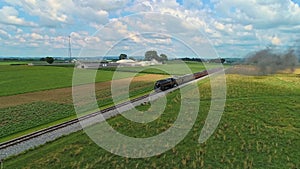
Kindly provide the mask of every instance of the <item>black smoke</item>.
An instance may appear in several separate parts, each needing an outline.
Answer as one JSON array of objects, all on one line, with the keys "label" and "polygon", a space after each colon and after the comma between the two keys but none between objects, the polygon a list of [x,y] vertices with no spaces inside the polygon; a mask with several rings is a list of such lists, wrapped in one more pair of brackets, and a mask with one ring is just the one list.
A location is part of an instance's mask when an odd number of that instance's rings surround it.
[{"label": "black smoke", "polygon": [[250,55],[246,57],[245,62],[246,65],[251,65],[256,67],[257,69],[257,74],[261,75],[278,73],[278,71],[285,70],[289,70],[293,72],[298,63],[298,59],[299,60],[297,55],[298,51],[293,49],[291,49],[287,51],[281,53],[276,51],[269,48],[263,50],[261,50],[251,54]]}]

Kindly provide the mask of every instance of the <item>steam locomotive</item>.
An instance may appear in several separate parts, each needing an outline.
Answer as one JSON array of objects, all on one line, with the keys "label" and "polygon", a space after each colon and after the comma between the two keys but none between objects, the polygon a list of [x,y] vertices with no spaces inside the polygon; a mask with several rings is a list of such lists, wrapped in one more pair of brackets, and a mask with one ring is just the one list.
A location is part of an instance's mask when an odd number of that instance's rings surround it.
[{"label": "steam locomotive", "polygon": [[175,87],[184,83],[190,82],[191,81],[205,76],[208,75],[208,71],[206,70],[204,71],[195,73],[182,76],[175,78],[170,78],[159,80],[155,83],[154,88],[154,90],[158,90],[159,89],[163,91],[164,91],[171,88]]}]

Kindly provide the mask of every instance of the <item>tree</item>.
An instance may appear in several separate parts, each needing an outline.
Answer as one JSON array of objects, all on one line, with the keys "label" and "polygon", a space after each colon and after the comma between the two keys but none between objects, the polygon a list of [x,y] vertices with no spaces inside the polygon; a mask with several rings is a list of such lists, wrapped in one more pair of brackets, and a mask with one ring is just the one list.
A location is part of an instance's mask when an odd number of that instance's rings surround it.
[{"label": "tree", "polygon": [[137,60],[133,57],[129,57],[130,60],[135,60],[133,61]]},{"label": "tree", "polygon": [[157,51],[151,50],[153,51],[147,51],[145,54],[145,60],[148,61],[152,61],[150,60],[154,59],[160,62],[164,62],[168,60],[168,58],[166,54],[160,54],[160,56],[158,56]]},{"label": "tree", "polygon": [[127,59],[127,55],[125,54],[120,54],[119,59],[120,60]]},{"label": "tree", "polygon": [[145,54],[145,60],[147,61],[151,61],[153,59],[157,59],[155,60],[160,61],[160,59],[156,51],[152,50],[153,51],[147,51]]},{"label": "tree", "polygon": [[167,55],[163,54],[160,54],[160,57],[162,61],[167,61],[168,59]]},{"label": "tree", "polygon": [[52,64],[54,62],[54,58],[52,57],[46,57],[45,59],[47,63]]},{"label": "tree", "polygon": [[223,58],[221,58],[220,61],[223,65],[224,64],[226,60]]}]

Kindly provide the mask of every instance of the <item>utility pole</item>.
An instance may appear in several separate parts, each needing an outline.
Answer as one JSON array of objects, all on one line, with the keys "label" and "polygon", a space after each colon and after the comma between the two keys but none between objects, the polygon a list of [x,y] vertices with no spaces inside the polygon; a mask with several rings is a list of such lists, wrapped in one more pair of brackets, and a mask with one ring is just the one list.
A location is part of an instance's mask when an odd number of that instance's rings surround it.
[{"label": "utility pole", "polygon": [[71,63],[72,52],[71,45],[71,36],[69,36],[69,45],[68,50],[69,62]]}]

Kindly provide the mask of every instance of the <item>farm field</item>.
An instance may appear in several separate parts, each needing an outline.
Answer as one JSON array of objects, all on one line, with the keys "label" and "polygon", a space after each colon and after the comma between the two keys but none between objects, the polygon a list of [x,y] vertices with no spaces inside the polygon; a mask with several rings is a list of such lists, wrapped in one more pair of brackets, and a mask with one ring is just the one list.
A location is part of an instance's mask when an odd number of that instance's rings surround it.
[{"label": "farm field", "polygon": [[[0,76],[0,88],[2,89],[0,92],[0,97],[3,96],[14,95],[18,94],[38,91],[45,90],[68,87],[72,86],[73,68],[71,67],[44,66],[29,66],[25,65],[19,66],[0,65],[0,73],[6,76]],[[158,70],[159,68],[166,67],[176,74],[176,71],[180,74],[185,74],[185,72],[180,71],[178,72],[178,67],[181,67],[182,64],[172,63],[165,65],[152,66],[144,67],[128,67],[120,68],[120,71],[118,71],[118,76],[122,78],[129,77],[138,72],[144,69],[144,74],[167,74]],[[99,70],[95,79],[95,82],[103,82],[111,80],[115,69],[106,69],[104,70]],[[188,62],[187,61],[187,65],[191,70],[193,72],[204,70],[205,68],[202,63]],[[83,76],[90,76],[91,71],[89,70],[83,69],[78,71],[79,74]],[[211,66],[214,67],[213,63]]]},{"label": "farm field", "polygon": [[[205,80],[198,83],[201,96],[200,107],[198,117],[194,126],[185,139],[174,148],[160,155],[154,157],[142,159],[133,159],[120,157],[107,152],[103,149],[98,147],[85,133],[81,131],[59,139],[18,156],[5,160],[4,164],[4,168],[201,168],[300,168],[299,158],[300,154],[298,150],[300,146],[300,116],[299,112],[300,106],[300,82],[298,73],[292,74],[278,74],[266,76],[248,76],[233,74],[227,74],[227,97],[225,110],[220,123],[214,134],[203,144],[198,144],[198,139],[210,106],[210,87],[209,80]],[[156,135],[169,128],[176,119],[178,111],[180,107],[180,95],[179,91],[175,91],[167,96],[168,101],[167,108],[160,118],[148,124],[141,124],[130,122],[120,115],[114,118],[109,120],[110,125],[115,129],[124,134],[135,137],[147,137]],[[149,104],[138,108],[138,109],[143,110],[149,109]]]},{"label": "farm field", "polygon": [[[72,80],[73,68],[67,67],[45,66],[0,66],[0,70],[6,75],[0,77],[3,80],[0,85],[3,90],[0,92],[3,96],[0,97],[0,142],[6,141],[13,138],[53,125],[75,118],[77,118],[73,107],[72,92],[72,87],[63,87],[70,85]],[[128,72],[118,72],[118,76],[119,80],[114,80],[122,85],[123,81],[127,81],[126,78],[136,74],[130,85],[129,92],[129,97],[136,97],[143,94],[148,93],[153,90],[153,82],[166,77],[166,75],[152,74],[156,72],[150,72],[150,74],[140,73],[139,74]],[[97,100],[100,108],[112,105],[113,103],[111,96],[111,80],[114,73],[113,71],[109,71],[99,70],[97,74],[95,87]],[[89,76],[90,70],[79,70],[84,76]],[[117,97],[124,98],[127,92],[124,91],[119,92]],[[199,72],[203,68],[197,64],[193,64],[198,66]]]},{"label": "farm field", "polygon": [[[0,96],[5,96],[18,94],[32,92],[36,91],[47,90],[72,86],[73,67],[63,67],[41,66],[0,66],[0,73],[6,76],[0,76],[0,88],[2,89],[0,92]],[[102,71],[97,74],[95,81],[98,82],[102,82],[111,80],[113,72],[109,71]],[[81,70],[80,72],[84,76],[89,76],[91,71],[87,70]],[[124,74],[123,78],[129,77],[131,74],[127,72],[123,73],[121,72],[120,74]]]},{"label": "farm field", "polygon": [[18,65],[29,64],[27,62],[15,61],[0,61],[0,66],[2,66],[7,65],[5,66],[12,65]]},{"label": "farm field", "polygon": [[[28,130],[35,128],[37,130],[63,121],[70,120],[70,118],[77,118],[73,107],[72,96],[72,88],[62,88],[60,89],[51,90],[8,96],[0,97],[0,118],[1,122],[0,135],[0,142],[1,142],[14,137],[19,136]],[[135,97],[145,93],[150,92],[153,88],[153,80],[163,78],[163,75],[149,75],[136,76],[132,81],[129,92],[131,97]],[[98,101],[99,107],[105,107],[113,104],[110,90],[111,86],[111,82],[100,82],[95,85],[97,101]],[[120,92],[117,97],[126,94],[126,92]],[[122,83],[125,79],[121,79],[115,81]]]}]

